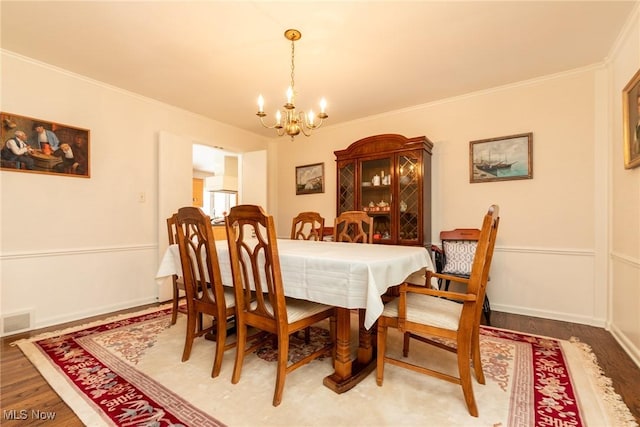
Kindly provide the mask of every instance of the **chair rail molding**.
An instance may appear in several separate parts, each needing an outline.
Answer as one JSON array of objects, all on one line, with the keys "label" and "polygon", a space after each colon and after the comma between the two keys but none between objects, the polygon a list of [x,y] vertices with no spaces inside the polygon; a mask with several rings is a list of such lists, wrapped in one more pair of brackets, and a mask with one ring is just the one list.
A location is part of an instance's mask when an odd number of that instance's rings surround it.
[{"label": "chair rail molding", "polygon": [[585,256],[590,257],[595,256],[595,250],[589,249],[561,248],[551,248],[529,247],[503,246],[496,247],[494,252],[515,253],[542,254],[547,255],[556,255],[579,256]]},{"label": "chair rail molding", "polygon": [[0,260],[10,260],[30,258],[79,255],[106,253],[125,252],[138,251],[157,250],[158,246],[157,244],[142,244],[138,245],[116,246],[98,247],[82,248],[55,250],[10,252],[0,253]]},{"label": "chair rail molding", "polygon": [[640,259],[638,259],[631,257],[627,255],[616,252],[611,252],[610,257],[613,261],[617,261],[631,266],[636,268],[640,268]]}]

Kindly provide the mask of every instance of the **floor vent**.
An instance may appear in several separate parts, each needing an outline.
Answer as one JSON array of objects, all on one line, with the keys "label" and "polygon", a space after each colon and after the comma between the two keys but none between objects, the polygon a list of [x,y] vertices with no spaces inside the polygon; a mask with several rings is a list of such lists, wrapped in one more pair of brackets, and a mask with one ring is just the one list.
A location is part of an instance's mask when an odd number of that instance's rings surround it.
[{"label": "floor vent", "polygon": [[17,333],[27,331],[32,329],[32,312],[24,312],[3,316],[2,317],[2,335],[8,335]]}]

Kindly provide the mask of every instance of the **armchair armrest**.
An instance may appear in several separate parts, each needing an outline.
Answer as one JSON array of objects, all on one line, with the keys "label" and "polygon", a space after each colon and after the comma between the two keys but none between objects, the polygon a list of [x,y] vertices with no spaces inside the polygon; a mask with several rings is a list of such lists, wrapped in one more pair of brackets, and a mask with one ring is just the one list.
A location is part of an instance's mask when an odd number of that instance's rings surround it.
[{"label": "armchair armrest", "polygon": [[434,277],[440,279],[448,280],[462,283],[467,284],[469,283],[469,278],[460,276],[443,273],[439,273],[427,270],[426,275],[426,283],[430,283],[431,278]]},{"label": "armchair armrest", "polygon": [[476,301],[476,294],[454,292],[437,290],[427,287],[403,283],[401,285],[399,290],[401,299],[403,297],[403,293],[411,292],[440,297],[461,301]]}]

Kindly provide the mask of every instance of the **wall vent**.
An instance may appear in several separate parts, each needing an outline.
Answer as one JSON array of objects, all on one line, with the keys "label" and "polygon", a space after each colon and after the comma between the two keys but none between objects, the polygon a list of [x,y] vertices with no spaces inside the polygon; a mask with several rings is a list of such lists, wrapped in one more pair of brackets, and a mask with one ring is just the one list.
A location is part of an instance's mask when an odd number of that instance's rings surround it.
[{"label": "wall vent", "polygon": [[8,315],[4,315],[1,317],[2,327],[2,335],[4,336],[27,331],[32,329],[32,312],[28,311],[26,312],[16,313]]}]

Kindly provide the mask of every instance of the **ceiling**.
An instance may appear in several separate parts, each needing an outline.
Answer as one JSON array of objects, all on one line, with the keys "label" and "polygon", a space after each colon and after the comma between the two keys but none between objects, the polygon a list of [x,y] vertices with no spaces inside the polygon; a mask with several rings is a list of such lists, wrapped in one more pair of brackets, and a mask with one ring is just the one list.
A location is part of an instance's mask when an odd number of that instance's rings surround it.
[{"label": "ceiling", "polygon": [[220,149],[200,144],[193,144],[192,149],[192,164],[195,171],[205,172],[217,175],[224,175],[225,156],[232,156],[233,154]]},{"label": "ceiling", "polygon": [[267,120],[283,104],[290,77],[290,42],[282,35],[287,28],[300,29],[303,37],[296,43],[295,74],[297,108],[318,110],[318,102],[323,95],[327,100],[328,126],[364,117],[603,62],[636,2],[600,1],[408,1],[305,1],[285,2],[255,1],[1,1],[0,6],[2,48],[223,122],[270,138],[274,133],[261,127],[256,116],[258,94],[264,95]]}]

